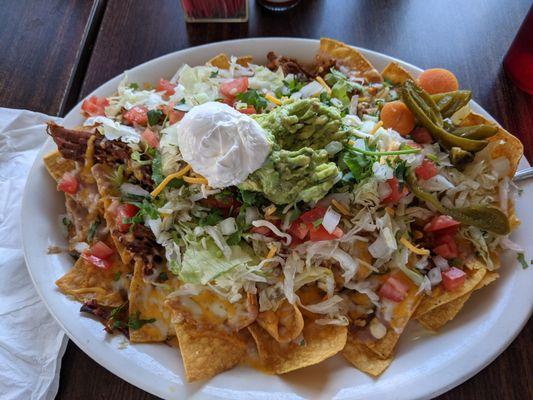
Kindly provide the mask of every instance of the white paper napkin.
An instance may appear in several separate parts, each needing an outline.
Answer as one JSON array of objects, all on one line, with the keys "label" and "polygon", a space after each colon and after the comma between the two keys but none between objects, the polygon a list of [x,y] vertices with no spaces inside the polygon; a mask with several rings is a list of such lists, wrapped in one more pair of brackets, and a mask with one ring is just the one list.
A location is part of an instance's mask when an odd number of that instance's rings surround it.
[{"label": "white paper napkin", "polygon": [[20,223],[22,195],[28,172],[39,150],[46,138],[44,122],[56,118],[31,111],[0,108],[0,353],[0,398],[4,400],[53,399],[57,394],[61,361],[68,340],[59,326],[48,312],[34,288],[24,262],[20,232]]}]

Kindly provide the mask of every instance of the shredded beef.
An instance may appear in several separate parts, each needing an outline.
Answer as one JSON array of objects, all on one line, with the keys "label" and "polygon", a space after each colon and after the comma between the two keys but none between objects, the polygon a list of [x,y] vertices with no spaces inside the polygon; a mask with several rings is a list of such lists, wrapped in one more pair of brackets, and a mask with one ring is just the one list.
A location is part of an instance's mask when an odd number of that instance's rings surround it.
[{"label": "shredded beef", "polygon": [[[94,299],[83,304],[80,309],[80,312],[92,314],[97,317],[104,326],[104,329],[109,333],[114,333],[115,329],[119,331],[129,338],[129,331],[127,327],[128,315],[128,304],[126,303],[116,308],[100,305]],[[113,311],[114,311],[114,315],[112,316]]]},{"label": "shredded beef", "polygon": [[84,161],[88,140],[93,135],[97,135],[94,144],[94,157],[97,162],[109,164],[122,163],[130,158],[131,149],[127,144],[117,140],[108,140],[94,130],[88,131],[73,130],[65,128],[52,122],[48,122],[47,131],[57,145],[62,157],[76,161]]},{"label": "shredded beef", "polygon": [[309,78],[312,78],[316,75],[311,71],[303,66],[297,61],[293,59],[283,56],[279,56],[275,53],[271,51],[267,55],[268,62],[267,66],[269,69],[274,71],[281,67],[285,75],[286,74],[291,73],[297,75],[304,75]]},{"label": "shredded beef", "polygon": [[124,234],[120,234],[119,239],[120,243],[138,258],[142,260],[145,266],[144,271],[144,275],[150,275],[156,264],[160,264],[163,260],[162,254],[163,250],[162,246],[158,244],[153,233],[149,228],[142,224],[134,224],[129,232]]}]

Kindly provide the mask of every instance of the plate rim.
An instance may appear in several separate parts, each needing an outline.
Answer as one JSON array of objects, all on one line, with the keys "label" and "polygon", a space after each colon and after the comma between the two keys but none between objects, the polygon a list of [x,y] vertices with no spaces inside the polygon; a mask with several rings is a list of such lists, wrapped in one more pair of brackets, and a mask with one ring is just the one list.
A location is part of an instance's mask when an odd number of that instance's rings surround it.
[{"label": "plate rim", "polygon": [[[166,398],[170,393],[166,390],[162,390],[149,384],[148,380],[136,377],[133,371],[117,364],[118,358],[108,357],[102,357],[97,350],[81,341],[61,320],[47,300],[36,280],[30,267],[30,245],[26,239],[27,235],[24,212],[27,208],[28,195],[36,170],[42,166],[42,158],[53,139],[49,137],[45,141],[34,160],[24,187],[22,203],[22,215],[20,228],[24,258],[29,275],[38,294],[49,312],[71,340],[86,354],[101,366],[125,381],[149,393]],[[442,386],[427,391],[426,385],[420,385],[411,398],[427,398],[437,396],[448,391],[464,382],[493,362],[499,355],[503,353],[522,330],[532,314],[533,308],[533,303],[530,302],[529,310],[521,315],[519,323],[512,332],[497,348],[486,356],[474,366],[470,365],[464,373]],[[318,49],[319,39],[271,36],[267,37],[254,37],[219,41],[174,51],[143,62],[109,79],[101,84],[83,98],[89,97],[106,85],[122,76],[126,71],[142,69],[149,64],[156,64],[168,58],[172,58],[179,54],[186,57],[187,53],[216,48],[228,43],[235,44],[253,41],[266,42],[276,40],[284,40],[316,45]],[[379,52],[347,43],[349,45],[367,55],[384,58],[398,63],[420,73],[422,69],[408,62]],[[83,100],[80,100],[62,119],[67,119],[78,110]],[[482,114],[491,120],[497,122],[484,108],[472,100]],[[181,391],[186,392],[189,384],[182,382]],[[529,165],[528,161],[523,156],[521,164]],[[463,357],[468,352],[468,348],[462,353],[459,357]],[[180,391],[176,391],[174,395],[180,395]],[[244,391],[243,398],[248,397]],[[60,292],[56,294],[63,296]]]}]

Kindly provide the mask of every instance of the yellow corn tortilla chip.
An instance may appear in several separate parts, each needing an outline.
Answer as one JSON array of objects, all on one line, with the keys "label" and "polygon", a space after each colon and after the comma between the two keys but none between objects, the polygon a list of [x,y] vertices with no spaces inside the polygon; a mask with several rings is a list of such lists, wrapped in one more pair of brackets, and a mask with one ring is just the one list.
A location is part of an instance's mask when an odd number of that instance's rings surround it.
[{"label": "yellow corn tortilla chip", "polygon": [[414,316],[416,318],[438,307],[448,303],[472,291],[482,280],[488,271],[484,269],[472,269],[474,270],[466,269],[465,271],[467,275],[464,283],[461,287],[454,291],[447,291],[440,285],[434,288],[431,295],[424,297]]},{"label": "yellow corn tortilla chip", "polygon": [[[506,157],[510,163],[510,171],[509,176],[512,177],[516,172],[520,160],[523,154],[523,145],[520,140],[510,133],[502,128],[500,125],[497,125],[498,129],[497,133],[493,136],[489,138],[489,142],[494,142],[498,144],[491,150],[491,157],[494,159],[501,157]],[[495,124],[478,114],[471,112],[461,121],[461,126],[467,126],[483,124],[488,124],[493,125]]]},{"label": "yellow corn tortilla chip", "polygon": [[339,64],[359,72],[362,76],[367,77],[370,81],[381,80],[381,76],[377,70],[373,66],[361,53],[354,48],[336,40],[328,38],[321,38],[320,43],[319,50],[316,57],[318,64],[325,63],[330,59],[334,59]]},{"label": "yellow corn tortilla chip", "polygon": [[417,318],[418,322],[428,330],[437,331],[441,328],[448,322],[454,319],[475,290],[478,290],[486,286],[496,280],[500,275],[496,272],[488,271],[485,275],[473,290],[465,294],[422,315]]},{"label": "yellow corn tortilla chip", "polygon": [[142,260],[136,259],[134,263],[134,272],[130,287],[129,298],[129,316],[139,316],[140,319],[155,319],[155,322],[146,324],[135,330],[130,329],[130,342],[157,342],[164,341],[175,333],[171,323],[171,311],[165,304],[165,300],[168,295],[179,287],[179,281],[172,272],[167,271],[168,280],[163,283],[155,284],[146,279],[145,281],[143,272],[144,264]]},{"label": "yellow corn tortilla chip", "polygon": [[96,300],[98,304],[105,306],[117,307],[125,302],[126,289],[129,285],[129,279],[128,274],[131,272],[129,266],[122,263],[120,259],[113,260],[112,267],[106,270],[96,267],[91,264],[86,262],[80,257],[69,271],[55,282],[61,292],[71,296],[81,302],[86,302],[92,300]]},{"label": "yellow corn tortilla chip", "polygon": [[408,80],[415,80],[415,78],[406,70],[397,63],[395,62],[390,62],[384,69],[381,73],[382,77],[392,83],[392,84],[397,85],[401,84]]},{"label": "yellow corn tortilla chip", "polygon": [[246,343],[236,334],[231,335],[222,333],[214,330],[203,330],[196,327],[192,324],[181,322],[174,324],[176,336],[177,336],[185,370],[187,381],[191,382],[195,381],[208,379],[220,373],[233,367],[241,361],[245,357],[246,351]]},{"label": "yellow corn tortilla chip", "polygon": [[[208,63],[220,69],[230,69],[230,61],[229,57],[225,54],[221,53],[209,60]],[[240,65],[246,67],[253,61],[253,57],[249,55],[247,56],[242,56],[237,58],[236,62]]]},{"label": "yellow corn tortilla chip", "polygon": [[342,355],[359,370],[375,377],[379,376],[388,368],[394,357],[389,357],[385,359],[380,358],[371,350],[361,342],[352,334],[348,333],[347,343],[342,351]]},{"label": "yellow corn tortilla chip", "polygon": [[248,328],[256,343],[257,348],[262,369],[269,373],[276,374],[282,374],[305,367],[316,364],[342,351],[346,343],[347,333],[347,329],[345,326],[323,325],[316,324],[313,320],[305,319],[304,326],[302,334],[305,342],[301,344],[292,343],[279,343],[265,330],[255,323],[249,326]]},{"label": "yellow corn tortilla chip", "polygon": [[277,341],[281,343],[287,343],[299,336],[303,329],[304,325],[304,320],[302,314],[296,305],[291,305],[286,299],[275,312],[271,310],[259,313],[257,317],[256,322],[272,336]]},{"label": "yellow corn tortilla chip", "polygon": [[403,301],[398,304],[394,309],[390,323],[390,327],[383,338],[373,342],[365,343],[367,347],[375,353],[379,357],[384,360],[389,358],[392,354],[395,348],[401,334],[422,300],[422,295],[417,293],[418,287],[409,280],[405,278],[404,282],[409,282],[409,289],[406,296]]},{"label": "yellow corn tortilla chip", "polygon": [[57,183],[66,172],[74,171],[75,167],[75,161],[64,159],[60,154],[58,150],[48,154],[43,157],[43,161],[48,172]]}]

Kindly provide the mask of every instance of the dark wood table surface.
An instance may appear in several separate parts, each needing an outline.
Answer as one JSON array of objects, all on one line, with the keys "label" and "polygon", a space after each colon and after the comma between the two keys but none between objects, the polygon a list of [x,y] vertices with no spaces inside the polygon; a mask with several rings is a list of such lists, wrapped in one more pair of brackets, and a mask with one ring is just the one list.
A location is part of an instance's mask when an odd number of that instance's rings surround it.
[{"label": "dark wood table surface", "polygon": [[[327,36],[403,59],[423,68],[444,67],[455,72],[462,86],[473,90],[475,99],[505,127],[523,140],[527,158],[533,161],[533,97],[522,92],[512,84],[503,71],[501,61],[531,4],[531,0],[439,0],[303,0],[299,6],[289,12],[277,14],[266,11],[250,0],[250,21],[242,24],[185,24],[178,0],[3,0],[0,11],[0,106],[29,109],[55,115],[64,115],[77,102],[101,84],[128,68],[166,53],[198,45],[222,40],[263,36],[286,36],[316,38]],[[533,399],[533,325],[530,321],[512,344],[493,363],[466,382],[443,395],[438,399]],[[155,397],[121,380],[90,359],[70,341],[62,363],[58,399],[151,399]]]}]

